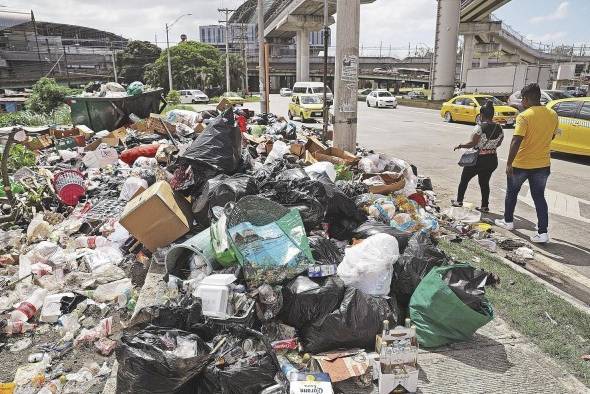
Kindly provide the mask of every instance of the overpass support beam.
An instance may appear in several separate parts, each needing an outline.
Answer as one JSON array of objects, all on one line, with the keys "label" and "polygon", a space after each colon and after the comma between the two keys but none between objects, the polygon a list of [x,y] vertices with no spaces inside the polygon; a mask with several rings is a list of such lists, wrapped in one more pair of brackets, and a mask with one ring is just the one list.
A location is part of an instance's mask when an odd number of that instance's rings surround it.
[{"label": "overpass support beam", "polygon": [[466,82],[467,75],[467,71],[472,68],[473,59],[474,55],[475,47],[475,35],[471,34],[464,35],[463,58],[461,70],[461,82]]},{"label": "overpass support beam", "polygon": [[489,59],[489,53],[481,53],[480,55],[479,68],[486,68],[488,67]]},{"label": "overpass support beam", "polygon": [[334,146],[356,154],[357,116],[357,106],[359,58],[360,0],[337,0],[337,12],[338,16],[336,38],[335,78],[334,123]]},{"label": "overpass support beam", "polygon": [[296,32],[296,81],[301,82],[309,81],[309,59],[310,55],[309,36],[309,30],[301,29]]},{"label": "overpass support beam", "polygon": [[453,96],[455,85],[455,81],[457,45],[460,17],[460,0],[438,0],[434,59],[432,86],[432,100],[447,100]]}]

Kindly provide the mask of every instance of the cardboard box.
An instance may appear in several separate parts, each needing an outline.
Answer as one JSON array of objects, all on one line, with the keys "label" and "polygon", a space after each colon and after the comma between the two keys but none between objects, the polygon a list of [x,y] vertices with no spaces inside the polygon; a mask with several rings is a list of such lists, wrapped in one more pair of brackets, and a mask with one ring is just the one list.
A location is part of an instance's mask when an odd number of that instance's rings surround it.
[{"label": "cardboard box", "polygon": [[332,163],[336,165],[342,164],[347,165],[352,165],[359,161],[360,159],[354,155],[346,151],[333,147],[331,147],[324,150],[312,152],[315,159],[319,161],[327,161]]},{"label": "cardboard box", "polygon": [[196,133],[201,133],[205,130],[206,126],[205,127],[204,123],[198,123],[195,127],[194,129]]},{"label": "cardboard box", "polygon": [[54,137],[55,139],[59,139],[71,137],[75,136],[80,135],[80,132],[77,127],[74,127],[70,128],[50,128],[49,132],[50,136]]},{"label": "cardboard box", "polygon": [[233,106],[230,101],[225,98],[223,98],[218,104],[216,108],[219,112],[223,112],[229,108],[232,108]]},{"label": "cardboard box", "polygon": [[33,150],[39,150],[44,149],[50,147],[53,143],[53,142],[52,138],[47,135],[42,135],[35,137],[31,138],[26,142],[24,144],[28,149]]},{"label": "cardboard box", "polygon": [[383,374],[380,369],[380,365],[377,361],[375,368],[378,370],[379,390],[379,394],[390,394],[399,386],[400,386],[410,393],[415,393],[417,389],[419,370],[416,368],[407,366],[400,369],[397,373],[389,374]]},{"label": "cardboard box", "polygon": [[393,193],[402,189],[405,187],[405,177],[400,173],[395,173],[391,173],[371,174],[366,174],[362,177],[368,179],[375,178],[372,180],[378,180],[380,184],[369,184],[369,192],[376,194],[388,194]]},{"label": "cardboard box", "polygon": [[83,135],[86,139],[90,139],[94,134],[94,131],[89,128],[88,126],[84,125],[77,125],[76,127],[78,130],[80,135]]},{"label": "cardboard box", "polygon": [[164,181],[159,181],[127,203],[119,222],[125,228],[148,249],[153,252],[158,248],[167,246],[190,230],[192,219],[190,205],[186,199],[173,191],[170,185]]},{"label": "cardboard box", "polygon": [[315,137],[311,136],[307,138],[306,149],[306,150],[312,154],[316,152],[317,151],[323,151],[328,149],[329,148],[325,145],[319,140]]},{"label": "cardboard box", "polygon": [[93,151],[97,149],[100,144],[105,143],[111,147],[117,147],[120,143],[120,141],[124,139],[127,134],[126,128],[122,127],[111,132],[106,136],[102,138],[100,138],[89,144],[83,149],[86,151]]},{"label": "cardboard box", "polygon": [[298,373],[290,375],[289,394],[305,394],[310,393],[333,394],[333,390],[329,375],[328,374],[315,372],[316,373]]},{"label": "cardboard box", "polygon": [[294,155],[299,157],[303,156],[306,151],[305,144],[302,142],[297,141],[290,144],[290,152]]},{"label": "cardboard box", "polygon": [[151,113],[147,121],[146,132],[153,133],[153,132],[164,135],[164,136],[168,136],[168,132],[173,135],[176,134],[176,126],[164,120],[163,116],[158,114]]}]

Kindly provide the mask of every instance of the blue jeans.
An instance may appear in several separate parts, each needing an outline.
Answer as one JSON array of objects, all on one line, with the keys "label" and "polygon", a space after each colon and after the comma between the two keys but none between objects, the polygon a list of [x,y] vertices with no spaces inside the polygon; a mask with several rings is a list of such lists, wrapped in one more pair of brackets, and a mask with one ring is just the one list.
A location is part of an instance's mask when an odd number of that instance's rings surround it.
[{"label": "blue jeans", "polygon": [[524,182],[528,179],[531,195],[535,205],[538,221],[538,234],[547,233],[548,223],[548,206],[544,194],[547,181],[550,174],[550,167],[545,167],[536,169],[525,169],[513,168],[513,175],[507,177],[507,189],[505,201],[505,206],[504,221],[510,223],[514,221],[514,212],[520,190]]}]

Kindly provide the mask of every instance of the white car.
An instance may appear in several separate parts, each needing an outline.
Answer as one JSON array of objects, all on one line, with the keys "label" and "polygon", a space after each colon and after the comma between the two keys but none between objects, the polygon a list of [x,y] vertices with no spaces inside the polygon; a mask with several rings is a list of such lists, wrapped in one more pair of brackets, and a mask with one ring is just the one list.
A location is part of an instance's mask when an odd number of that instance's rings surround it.
[{"label": "white car", "polygon": [[396,108],[398,103],[396,99],[389,91],[383,90],[374,90],[367,96],[366,101],[368,107],[387,108]]},{"label": "white car", "polygon": [[193,89],[188,90],[179,90],[181,104],[209,103],[209,98],[206,94],[199,90]]},{"label": "white car", "polygon": [[280,96],[291,96],[293,92],[292,91],[291,89],[287,88],[281,88],[280,91]]}]

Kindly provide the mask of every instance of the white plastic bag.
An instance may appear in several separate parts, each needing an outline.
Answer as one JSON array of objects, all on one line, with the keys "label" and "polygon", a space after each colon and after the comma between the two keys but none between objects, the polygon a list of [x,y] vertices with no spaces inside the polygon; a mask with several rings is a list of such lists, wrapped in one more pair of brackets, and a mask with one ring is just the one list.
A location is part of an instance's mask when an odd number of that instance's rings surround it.
[{"label": "white plastic bag", "polygon": [[265,161],[265,164],[271,163],[275,161],[276,160],[280,159],[286,154],[290,152],[290,150],[286,143],[282,141],[275,141],[272,149]]},{"label": "white plastic bag", "polygon": [[125,180],[120,193],[119,200],[123,200],[128,201],[134,196],[137,191],[141,188],[148,189],[148,184],[146,180],[135,176],[131,176]]},{"label": "white plastic bag", "polygon": [[399,259],[399,247],[396,238],[388,234],[380,233],[369,237],[359,244],[353,246],[346,249],[344,258],[342,262],[338,267],[337,274],[347,286],[351,286],[371,295],[387,295],[390,291],[393,269],[393,264]]},{"label": "white plastic bag", "polygon": [[322,162],[318,162],[304,168],[307,174],[318,174],[326,173],[333,183],[336,179],[336,171],[333,163],[323,161]]},{"label": "white plastic bag", "polygon": [[371,154],[361,159],[358,164],[358,168],[365,173],[380,173],[384,171],[388,163],[388,160],[381,159],[379,154]]},{"label": "white plastic bag", "polygon": [[102,168],[108,165],[115,165],[118,161],[118,155],[117,151],[113,148],[108,147],[106,144],[101,144],[97,149],[93,151],[87,152],[83,159],[85,166],[89,168]]}]

